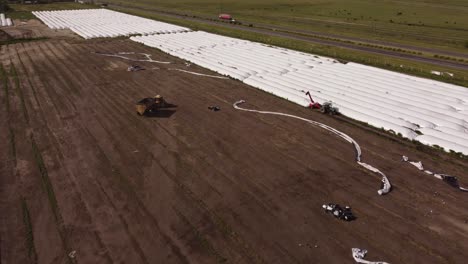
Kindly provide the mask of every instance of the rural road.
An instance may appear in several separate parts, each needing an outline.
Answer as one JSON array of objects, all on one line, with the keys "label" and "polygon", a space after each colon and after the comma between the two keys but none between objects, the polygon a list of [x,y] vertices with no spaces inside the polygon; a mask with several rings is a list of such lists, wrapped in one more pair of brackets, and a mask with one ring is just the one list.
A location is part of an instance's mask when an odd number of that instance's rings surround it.
[{"label": "rural road", "polygon": [[[449,61],[403,53],[364,46],[357,45],[341,42],[317,38],[310,36],[299,35],[292,33],[275,31],[271,28],[267,28],[264,24],[260,27],[248,27],[213,21],[195,17],[191,17],[172,13],[164,12],[159,10],[125,6],[126,5],[121,5],[109,4],[109,7],[118,9],[120,8],[149,11],[161,15],[174,18],[181,19],[229,28],[258,33],[274,36],[287,38],[295,40],[305,41],[310,43],[333,46],[382,55],[419,62],[427,63],[439,66],[448,67],[460,70],[468,70],[468,64],[461,63],[454,61]],[[445,54],[455,56],[455,53],[430,49],[418,48],[414,50],[417,50],[432,52],[439,54]],[[405,48],[409,48],[409,46],[401,45],[392,43],[378,42],[378,44]],[[323,36],[332,38],[337,37],[334,35],[320,34]],[[352,40],[350,37],[345,39],[340,36],[339,37],[345,40],[347,39]],[[468,55],[462,54],[462,57],[468,57]],[[310,34],[316,34],[311,32],[307,32]],[[373,43],[366,40],[365,42]],[[458,57],[460,54],[456,53]],[[353,39],[356,41],[359,39]]]}]

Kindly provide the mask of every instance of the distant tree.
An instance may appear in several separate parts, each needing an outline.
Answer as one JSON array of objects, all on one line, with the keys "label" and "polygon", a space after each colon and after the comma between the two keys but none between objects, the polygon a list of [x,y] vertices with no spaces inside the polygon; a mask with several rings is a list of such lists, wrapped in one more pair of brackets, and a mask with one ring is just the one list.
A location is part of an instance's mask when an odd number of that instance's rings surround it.
[{"label": "distant tree", "polygon": [[0,12],[3,13],[4,13],[10,10],[10,7],[8,5],[8,1],[6,0],[0,0]]}]

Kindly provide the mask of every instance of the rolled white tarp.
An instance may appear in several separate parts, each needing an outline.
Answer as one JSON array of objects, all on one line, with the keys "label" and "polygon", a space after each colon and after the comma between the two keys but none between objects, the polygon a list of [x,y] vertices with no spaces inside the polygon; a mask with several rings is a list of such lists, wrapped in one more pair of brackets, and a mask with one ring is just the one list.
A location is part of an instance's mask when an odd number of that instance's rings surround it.
[{"label": "rolled white tarp", "polygon": [[388,264],[390,263],[379,261],[369,261],[364,259],[368,251],[366,249],[352,248],[352,256],[356,263],[369,264]]},{"label": "rolled white tarp", "polygon": [[462,191],[464,192],[468,192],[468,188],[461,187],[459,182],[458,177],[446,174],[436,173],[433,172],[425,169],[421,161],[415,162],[417,161],[412,161],[406,156],[402,156],[402,160],[403,162],[407,162],[426,174],[431,175],[438,179],[442,180],[447,183],[451,186],[457,188]]}]

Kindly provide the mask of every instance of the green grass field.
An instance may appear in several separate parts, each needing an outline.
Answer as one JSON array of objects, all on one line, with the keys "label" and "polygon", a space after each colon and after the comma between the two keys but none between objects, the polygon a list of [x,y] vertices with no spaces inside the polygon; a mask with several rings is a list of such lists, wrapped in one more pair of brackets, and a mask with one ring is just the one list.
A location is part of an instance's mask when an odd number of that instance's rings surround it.
[{"label": "green grass field", "polygon": [[61,3],[39,4],[30,5],[14,4],[9,5],[12,10],[7,13],[7,16],[16,19],[25,19],[23,20],[32,19],[36,17],[30,12],[33,11],[62,10],[77,9],[83,9],[96,8],[96,5],[86,4],[82,4],[71,2],[67,3]]},{"label": "green grass field", "polygon": [[447,0],[443,1],[427,0],[409,0],[405,1],[389,0],[293,0],[259,0],[255,1],[241,0],[108,0],[109,3],[148,8],[155,8],[163,10],[168,10],[184,14],[193,14],[205,17],[215,17],[222,12],[229,13],[239,20],[255,24],[270,24],[291,29],[307,30],[338,35],[385,41],[462,52],[468,52],[468,1],[462,0]]}]

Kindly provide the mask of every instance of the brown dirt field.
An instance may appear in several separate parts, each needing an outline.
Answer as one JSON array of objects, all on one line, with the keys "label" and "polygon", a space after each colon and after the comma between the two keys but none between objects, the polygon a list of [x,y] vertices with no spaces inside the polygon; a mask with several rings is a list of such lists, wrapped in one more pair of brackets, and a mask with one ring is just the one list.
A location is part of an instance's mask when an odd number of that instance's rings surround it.
[{"label": "brown dirt field", "polygon": [[[415,160],[422,160],[428,169],[459,176],[461,181],[468,185],[467,163],[444,154],[431,155],[418,151],[410,144],[400,144],[372,132],[298,106],[235,81],[196,76],[167,69],[177,68],[210,74],[214,73],[194,65],[187,67],[183,61],[127,40],[52,40],[0,46],[0,61],[8,76],[0,75],[0,263],[352,263],[351,247],[369,249],[368,259],[399,263],[465,263],[468,256],[468,194],[460,192],[400,161],[401,155],[407,155]],[[387,196],[377,196],[380,177],[359,167],[354,161],[353,147],[329,133],[297,120],[233,110],[232,102],[245,98],[248,107],[294,114],[321,122],[341,130],[356,139],[363,149],[363,160],[385,172],[395,187]],[[149,118],[137,116],[134,107],[136,100],[161,93],[170,102],[179,106],[169,117]],[[114,53],[127,51],[151,53],[154,60],[169,61],[173,64],[140,63],[147,71],[127,72],[130,61],[96,55],[94,51]],[[356,221],[344,222],[324,213],[320,205],[329,202],[350,205],[357,217]],[[210,104],[222,107],[220,112],[208,111]],[[67,256],[75,250],[74,259]]]},{"label": "brown dirt field", "polygon": [[9,34],[2,30],[0,30],[0,41],[6,41],[12,39],[12,38]]},{"label": "brown dirt field", "polygon": [[13,22],[14,26],[5,28],[3,29],[16,38],[38,38],[42,37],[59,38],[72,38],[79,39],[79,36],[75,34],[75,33],[68,29],[58,30],[54,30],[49,28],[43,23],[37,19],[23,20],[15,19]]}]

